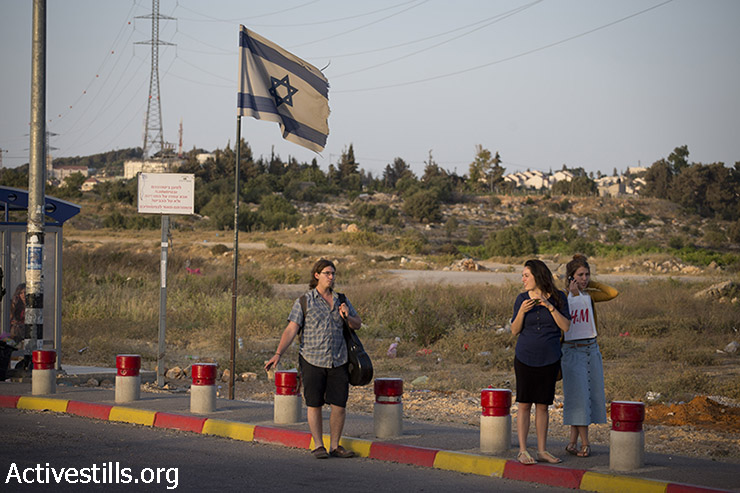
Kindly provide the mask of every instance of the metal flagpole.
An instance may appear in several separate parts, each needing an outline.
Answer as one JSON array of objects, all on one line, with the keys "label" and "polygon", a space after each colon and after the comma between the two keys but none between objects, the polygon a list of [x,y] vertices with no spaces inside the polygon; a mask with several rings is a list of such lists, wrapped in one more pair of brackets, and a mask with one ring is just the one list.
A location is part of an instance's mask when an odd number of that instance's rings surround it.
[{"label": "metal flagpole", "polygon": [[237,283],[239,254],[238,247],[238,241],[239,229],[238,224],[239,202],[239,173],[241,154],[240,138],[241,128],[241,116],[237,116],[236,145],[235,181],[234,214],[234,258],[233,273],[232,296],[232,313],[230,346],[230,366],[229,389],[229,399],[234,400],[235,362],[235,357],[237,302]]}]

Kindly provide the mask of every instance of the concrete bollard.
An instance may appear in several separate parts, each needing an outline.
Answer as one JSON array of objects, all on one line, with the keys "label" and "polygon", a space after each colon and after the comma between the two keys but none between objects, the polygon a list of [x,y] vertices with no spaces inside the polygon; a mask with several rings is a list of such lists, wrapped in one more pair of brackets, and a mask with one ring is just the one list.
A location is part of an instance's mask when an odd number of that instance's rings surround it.
[{"label": "concrete bollard", "polygon": [[117,372],[115,382],[115,403],[122,403],[132,402],[140,399],[140,393],[141,379],[140,375],[141,359],[141,355],[123,354],[116,356],[116,364]]},{"label": "concrete bollard", "polygon": [[481,390],[481,400],[482,412],[480,428],[480,451],[486,453],[503,453],[508,452],[511,446],[511,417],[510,413],[511,401],[511,391],[507,389],[495,389],[489,388]]},{"label": "concrete bollard", "polygon": [[644,403],[638,402],[614,401],[611,405],[611,412],[612,428],[610,432],[610,469],[617,471],[628,471],[640,468],[644,465],[644,438],[643,423],[645,415]]},{"label": "concrete bollard", "polygon": [[274,377],[276,389],[274,399],[274,422],[277,424],[291,424],[299,422],[301,418],[301,397],[298,373],[295,369],[293,370],[279,370],[274,372]]},{"label": "concrete bollard", "polygon": [[217,363],[196,363],[191,366],[192,380],[192,384],[190,390],[191,395],[190,410],[191,413],[203,414],[212,413],[216,407],[216,387],[215,383],[217,375]]},{"label": "concrete bollard", "polygon": [[399,378],[376,378],[374,382],[375,401],[374,406],[374,433],[377,438],[388,438],[397,437],[402,434],[402,427],[403,407],[402,403],[403,385],[403,380]]},{"label": "concrete bollard", "polygon": [[32,395],[37,395],[54,394],[56,390],[56,371],[54,367],[56,360],[56,352],[53,350],[34,350],[32,353],[32,361],[33,365],[32,374]]}]

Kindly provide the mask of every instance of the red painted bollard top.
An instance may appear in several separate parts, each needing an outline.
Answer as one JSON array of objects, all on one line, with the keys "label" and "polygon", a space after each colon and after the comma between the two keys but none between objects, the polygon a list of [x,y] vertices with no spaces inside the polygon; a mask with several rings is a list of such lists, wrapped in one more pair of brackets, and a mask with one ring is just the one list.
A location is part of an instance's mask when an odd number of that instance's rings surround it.
[{"label": "red painted bollard top", "polygon": [[191,366],[192,380],[192,385],[202,386],[215,385],[217,374],[217,363],[196,363]]},{"label": "red painted bollard top", "polygon": [[297,370],[280,370],[275,372],[276,395],[299,395],[300,392],[298,378],[298,374]]},{"label": "red painted bollard top", "polygon": [[618,401],[611,402],[611,408],[612,430],[616,431],[633,432],[637,432],[642,431],[645,414],[645,410],[644,403],[640,402]]},{"label": "red painted bollard top", "polygon": [[138,376],[141,368],[141,359],[140,355],[125,354],[123,355],[117,355],[116,358],[117,376]]},{"label": "red painted bollard top", "polygon": [[56,352],[53,350],[33,350],[32,355],[33,369],[44,370],[53,369],[56,359]]},{"label": "red painted bollard top", "polygon": [[399,378],[376,378],[374,382],[374,390],[376,398],[376,403],[383,404],[395,404],[401,402],[401,398],[403,393],[403,380]]},{"label": "red painted bollard top", "polygon": [[496,389],[489,388],[481,390],[481,396],[482,416],[508,416],[510,412],[511,402],[511,391],[508,389]]}]

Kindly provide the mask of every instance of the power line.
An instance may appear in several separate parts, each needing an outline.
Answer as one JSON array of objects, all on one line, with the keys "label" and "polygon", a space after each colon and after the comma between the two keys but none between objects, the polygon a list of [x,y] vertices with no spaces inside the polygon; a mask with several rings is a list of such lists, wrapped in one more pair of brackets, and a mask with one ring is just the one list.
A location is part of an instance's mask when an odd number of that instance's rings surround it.
[{"label": "power line", "polygon": [[454,37],[408,54],[389,60],[349,72],[332,76],[332,80],[345,76],[354,74],[389,64],[397,61],[402,60],[459,39],[517,14],[545,0],[536,0],[536,1],[526,5],[497,16],[494,16],[493,20],[466,32]]},{"label": "power line", "polygon": [[555,42],[508,57],[479,65],[470,68],[426,78],[374,87],[357,89],[338,90],[332,91],[335,93],[346,93],[361,92],[384,89],[406,86],[450,77],[477,70],[526,56],[556,46],[610,27],[663,6],[674,0],[667,0],[661,3],[590,30],[581,33]]},{"label": "power line", "polygon": [[402,47],[418,43],[443,36],[465,29],[485,23],[498,18],[511,12],[526,8],[530,5],[544,1],[545,0],[538,0],[532,4],[526,5],[505,13],[492,16],[485,19],[449,30],[444,32],[402,43],[374,49],[351,53],[328,55],[312,56],[308,56],[305,58],[314,59],[329,59],[349,57],[354,57],[360,55],[370,54]]},{"label": "power line", "polygon": [[[91,87],[99,78],[99,74],[103,72],[104,67],[110,58],[114,55],[117,50],[117,42],[127,26],[131,25],[130,21],[122,25],[110,47],[106,53],[106,55],[95,73],[95,76],[91,78],[84,90],[80,93],[75,101],[66,109],[59,113],[57,119],[61,119],[78,104],[81,99],[87,94]],[[128,19],[135,8],[135,2],[124,18]],[[123,45],[127,44],[134,31],[132,31]],[[114,70],[118,60],[117,57],[113,68]]]},{"label": "power line", "polygon": [[228,19],[221,19],[210,16],[186,7],[178,3],[178,6],[195,14],[208,18],[209,19],[190,19],[179,17],[182,19],[197,22],[222,22],[227,23],[242,22],[246,20],[259,18],[282,14],[283,13],[293,11],[318,2],[318,0],[313,0],[303,4],[293,7],[254,16]]},{"label": "power line", "polygon": [[353,28],[349,30],[331,35],[326,37],[303,43],[297,45],[289,46],[288,49],[292,49],[305,46],[348,34],[383,21],[406,12],[427,3],[430,0],[422,0],[422,1],[405,9],[360,26]]}]

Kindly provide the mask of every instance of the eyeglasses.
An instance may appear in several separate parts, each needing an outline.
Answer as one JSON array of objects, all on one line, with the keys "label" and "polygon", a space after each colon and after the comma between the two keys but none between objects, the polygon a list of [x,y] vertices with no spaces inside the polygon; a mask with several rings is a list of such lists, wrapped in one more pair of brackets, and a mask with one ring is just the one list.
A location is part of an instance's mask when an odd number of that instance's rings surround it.
[{"label": "eyeglasses", "polygon": [[328,277],[336,277],[336,272],[332,271],[323,271],[319,273]]}]

